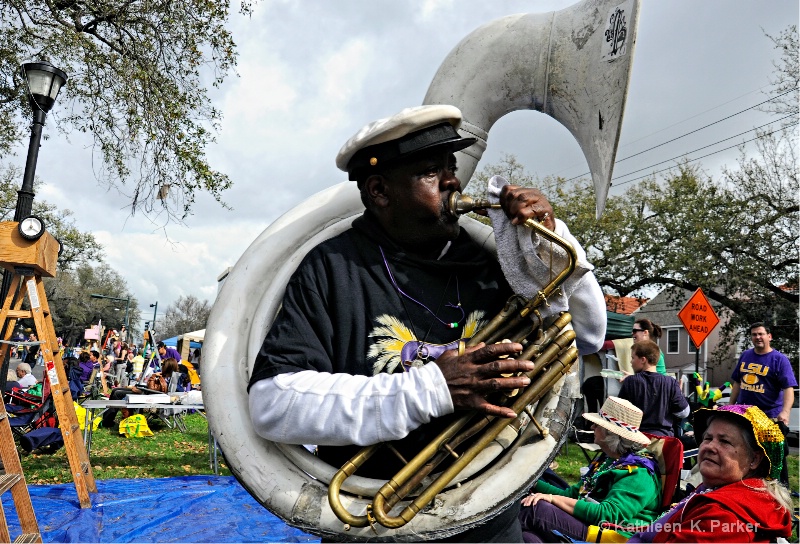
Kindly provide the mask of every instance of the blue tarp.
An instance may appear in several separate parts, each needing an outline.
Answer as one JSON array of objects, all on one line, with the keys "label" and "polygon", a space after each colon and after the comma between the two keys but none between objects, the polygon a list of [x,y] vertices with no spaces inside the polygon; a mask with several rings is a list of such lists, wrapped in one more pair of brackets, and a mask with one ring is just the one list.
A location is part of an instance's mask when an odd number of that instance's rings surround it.
[{"label": "blue tarp", "polygon": [[[253,499],[232,476],[189,476],[172,478],[96,480],[98,493],[91,495],[92,508],[80,509],[74,484],[32,485],[28,487],[34,510],[44,542],[319,542],[320,538],[288,526]],[[5,493],[2,498],[12,540],[21,533],[11,493]]]},{"label": "blue tarp", "polygon": [[[173,348],[177,347],[178,336],[173,337],[162,340],[166,346],[173,347]],[[190,349],[202,348],[202,343],[194,341],[190,341]]]}]

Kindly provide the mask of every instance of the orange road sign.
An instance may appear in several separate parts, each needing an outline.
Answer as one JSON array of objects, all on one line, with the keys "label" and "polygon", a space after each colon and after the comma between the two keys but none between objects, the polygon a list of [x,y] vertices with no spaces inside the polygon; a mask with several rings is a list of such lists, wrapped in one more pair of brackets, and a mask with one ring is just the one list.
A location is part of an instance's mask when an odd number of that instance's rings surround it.
[{"label": "orange road sign", "polygon": [[720,321],[712,306],[700,288],[698,288],[679,312],[678,316],[687,331],[695,346],[699,349],[702,344]]}]

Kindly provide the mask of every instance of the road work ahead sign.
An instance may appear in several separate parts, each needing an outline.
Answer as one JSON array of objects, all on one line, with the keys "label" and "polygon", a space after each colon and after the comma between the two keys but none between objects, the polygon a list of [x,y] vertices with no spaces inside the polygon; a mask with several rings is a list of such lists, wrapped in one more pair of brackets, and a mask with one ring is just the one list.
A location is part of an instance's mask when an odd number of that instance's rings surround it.
[{"label": "road work ahead sign", "polygon": [[719,319],[710,303],[700,288],[698,288],[677,315],[687,331],[695,346],[699,349],[708,336],[719,323]]}]

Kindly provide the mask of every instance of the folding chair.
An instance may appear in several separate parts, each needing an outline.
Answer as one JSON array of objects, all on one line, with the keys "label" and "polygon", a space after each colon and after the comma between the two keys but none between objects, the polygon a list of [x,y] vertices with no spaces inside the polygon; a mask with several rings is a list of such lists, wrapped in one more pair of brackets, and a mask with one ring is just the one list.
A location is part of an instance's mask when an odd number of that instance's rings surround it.
[{"label": "folding chair", "polygon": [[697,466],[697,461],[699,448],[695,448],[684,450],[683,457],[683,463],[679,485],[680,492],[678,498],[682,498],[692,491],[701,483],[702,479]]},{"label": "folding chair", "polygon": [[661,476],[662,490],[663,493],[661,507],[666,508],[670,506],[677,490],[679,489],[680,478],[683,465],[683,444],[677,437],[660,436],[656,436],[644,433],[652,442],[646,447],[653,455],[658,463]]},{"label": "folding chair", "polygon": [[53,452],[63,445],[63,438],[58,425],[57,416],[49,385],[49,380],[44,380],[42,397],[27,394],[21,391],[12,394],[13,397],[24,403],[29,403],[28,408],[19,404],[13,405],[7,404],[6,408],[9,416],[8,420],[15,438],[22,449],[29,453],[34,450],[49,447],[46,451]]},{"label": "folding chair", "polygon": [[60,428],[56,427],[41,427],[32,430],[24,434],[19,437],[19,445],[25,452],[30,453],[36,450],[40,450],[45,453],[53,453],[59,449],[64,445],[63,436]]},{"label": "folding chair", "polygon": [[67,372],[67,377],[69,384],[70,393],[74,400],[78,401],[84,391],[84,384],[80,378],[82,371],[77,362],[78,360],[73,358],[69,358],[64,361]]},{"label": "folding chair", "polygon": [[[156,416],[170,428],[176,428],[180,431],[185,433],[187,429],[184,419],[185,408],[162,408],[157,411]],[[178,385],[183,381],[188,381],[187,376],[180,372],[174,372],[170,378],[168,386],[168,394],[172,395],[178,391]]]},{"label": "folding chair", "polygon": [[42,396],[31,394],[20,388],[14,388],[9,391],[6,391],[4,397],[4,402],[7,412],[11,413],[26,409],[35,409],[41,406],[42,402]]},{"label": "folding chair", "polygon": [[697,458],[699,450],[699,448],[695,448],[683,451],[684,467],[688,463],[693,466],[697,462]]},{"label": "folding chair", "polygon": [[594,435],[593,431],[584,431],[579,429],[574,425],[570,428],[570,432],[575,443],[578,445],[587,461],[588,466],[601,452],[600,446],[594,443]]},{"label": "folding chair", "polygon": [[88,397],[89,399],[96,400],[102,398],[102,387],[101,378],[99,372],[99,367],[95,365],[84,387],[84,398]]}]

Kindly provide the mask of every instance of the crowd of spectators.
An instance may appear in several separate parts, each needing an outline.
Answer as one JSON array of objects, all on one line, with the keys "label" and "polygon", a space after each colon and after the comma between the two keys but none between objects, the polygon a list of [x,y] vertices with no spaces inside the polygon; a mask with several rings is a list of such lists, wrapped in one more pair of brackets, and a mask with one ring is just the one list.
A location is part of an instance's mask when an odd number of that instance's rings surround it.
[{"label": "crowd of spectators", "polygon": [[[96,340],[81,342],[74,346],[66,346],[59,336],[57,348],[67,366],[67,371],[73,370],[76,384],[73,388],[73,393],[81,392],[89,386],[90,379],[99,379],[101,374],[108,389],[127,385],[130,380],[146,380],[149,375],[163,370],[158,363],[157,351],[161,361],[171,358],[181,364],[180,371],[191,378],[189,387],[199,388],[200,380],[199,376],[201,352],[198,348],[189,353],[188,360],[181,362],[181,355],[175,348],[158,341],[157,346],[143,345],[125,341],[121,336],[110,336],[104,346],[100,346]],[[43,367],[42,355],[36,333],[31,332],[27,336],[19,332],[13,339],[16,345],[12,345],[12,356],[22,361],[10,368],[7,376],[5,390],[9,391],[15,388],[24,390],[36,385],[38,380],[32,370],[38,366]]]}]

